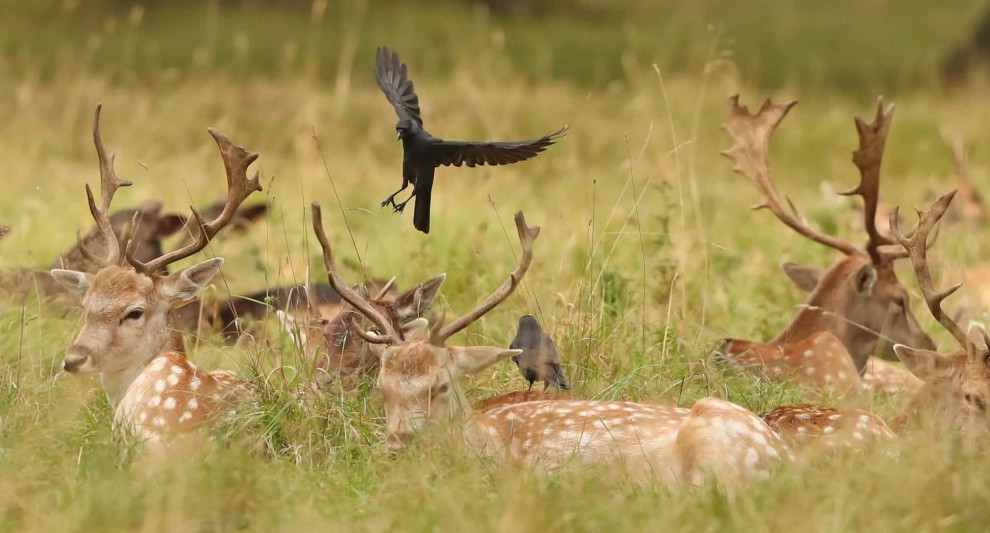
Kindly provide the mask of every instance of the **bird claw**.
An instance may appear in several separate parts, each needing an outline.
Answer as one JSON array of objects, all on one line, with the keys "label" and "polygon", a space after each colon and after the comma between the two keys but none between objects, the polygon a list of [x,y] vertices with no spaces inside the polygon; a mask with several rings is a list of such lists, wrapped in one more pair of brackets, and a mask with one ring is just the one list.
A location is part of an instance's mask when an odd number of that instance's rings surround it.
[{"label": "bird claw", "polygon": [[394,206],[393,208],[393,212],[396,213],[402,213],[405,207],[408,202],[408,199],[407,201],[397,204],[393,202],[392,205]]},{"label": "bird claw", "polygon": [[392,206],[396,206],[395,202],[394,201],[394,194],[388,197],[383,201],[381,203],[381,208],[384,208],[390,205]]}]

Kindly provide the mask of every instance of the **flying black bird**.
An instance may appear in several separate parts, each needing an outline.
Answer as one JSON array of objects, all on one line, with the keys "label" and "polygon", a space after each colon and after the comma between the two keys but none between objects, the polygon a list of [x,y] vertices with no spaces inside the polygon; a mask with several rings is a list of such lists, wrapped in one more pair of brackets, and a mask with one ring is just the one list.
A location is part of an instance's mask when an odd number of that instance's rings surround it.
[{"label": "flying black bird", "polygon": [[535,381],[544,381],[544,390],[551,385],[562,390],[569,390],[570,386],[567,382],[562,370],[556,347],[552,339],[543,331],[535,318],[530,315],[523,315],[519,321],[517,333],[509,349],[520,349],[524,352],[511,358],[529,384],[530,391]]},{"label": "flying black bird", "polygon": [[[393,206],[395,212],[401,212],[409,201],[415,197],[414,226],[425,234],[430,232],[430,204],[435,168],[442,165],[449,166],[504,165],[530,159],[544,150],[567,131],[567,127],[537,139],[512,142],[478,142],[450,141],[434,137],[423,128],[418,97],[414,91],[413,83],[408,77],[407,66],[401,63],[397,53],[389,51],[388,47],[378,47],[376,62],[376,79],[379,86],[396,111],[399,119],[396,125],[397,139],[403,140],[403,180],[402,187],[383,201],[381,207]],[[412,183],[414,191],[406,201],[396,204],[394,198]]]}]

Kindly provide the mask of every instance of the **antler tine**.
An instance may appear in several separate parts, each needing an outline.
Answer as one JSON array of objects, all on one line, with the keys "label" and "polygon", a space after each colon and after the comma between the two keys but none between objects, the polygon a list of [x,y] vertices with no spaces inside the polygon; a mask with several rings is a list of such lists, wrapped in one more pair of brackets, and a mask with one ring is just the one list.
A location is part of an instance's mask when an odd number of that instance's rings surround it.
[{"label": "antler tine", "polygon": [[[792,101],[779,106],[767,99],[755,115],[751,114],[746,106],[739,106],[739,95],[734,95],[728,99],[727,119],[722,127],[733,141],[733,145],[721,153],[733,162],[733,170],[749,179],[756,187],[762,198],[762,202],[753,209],[768,209],[783,223],[799,234],[814,241],[837,250],[847,255],[861,255],[862,251],[853,244],[820,232],[811,227],[789,199],[782,199],[772,179],[769,167],[769,140],[780,123],[797,101]],[[790,205],[791,213],[785,205],[785,201]]]},{"label": "antler tine", "polygon": [[473,310],[431,336],[431,342],[441,345],[450,337],[480,318],[508,297],[515,289],[526,273],[532,261],[532,249],[533,243],[540,233],[540,226],[529,227],[526,223],[523,212],[519,210],[515,215],[515,222],[522,249],[522,255],[518,265],[503,284],[485,299]]},{"label": "antler tine", "polygon": [[209,132],[216,142],[220,150],[225,169],[228,191],[227,201],[219,215],[210,222],[204,222],[202,215],[194,206],[190,206],[195,222],[201,231],[193,243],[163,255],[146,263],[141,262],[128,253],[128,261],[140,272],[153,273],[170,264],[193,255],[204,249],[216,234],[233,220],[240,205],[253,192],[262,190],[257,171],[252,179],[248,179],[248,167],[260,156],[254,152],[249,152],[242,147],[234,144],[230,139],[216,129],[208,128]]},{"label": "antler tine", "polygon": [[318,241],[322,249],[324,262],[328,272],[328,280],[331,286],[341,297],[374,323],[383,334],[380,343],[397,343],[402,341],[402,337],[392,326],[389,320],[376,309],[341,277],[337,271],[331,248],[323,227],[321,207],[318,202],[313,202],[311,207],[314,230]]},{"label": "antler tine", "polygon": [[919,218],[918,224],[908,238],[900,230],[898,217],[900,208],[895,206],[891,212],[889,221],[893,237],[908,251],[917,280],[929,310],[936,319],[961,345],[964,349],[968,347],[967,336],[959,324],[944,312],[941,307],[942,302],[961,287],[961,283],[940,292],[935,291],[927,260],[927,249],[928,235],[944,214],[956,193],[953,189],[939,197],[927,211],[916,210]]},{"label": "antler tine", "polygon": [[117,264],[120,260],[120,246],[110,222],[108,213],[110,205],[117,189],[121,187],[131,186],[133,182],[119,179],[114,171],[114,154],[107,155],[102,139],[100,128],[100,120],[102,104],[98,104],[95,108],[92,134],[99,161],[101,185],[101,205],[97,207],[93,192],[88,183],[85,187],[90,211],[105,242],[107,249],[105,258],[100,257],[85,248],[81,240],[79,242],[80,250],[85,257],[104,267]]},{"label": "antler tine", "polygon": [[887,136],[895,107],[892,103],[884,109],[883,98],[879,97],[874,121],[868,124],[858,116],[854,119],[859,138],[859,148],[853,152],[853,161],[860,171],[860,182],[858,186],[850,190],[838,193],[845,196],[858,195],[862,197],[864,204],[864,226],[868,237],[867,252],[874,263],[878,264],[891,257],[880,253],[878,247],[898,243],[894,240],[881,234],[876,226],[876,215],[879,199],[880,169]]}]

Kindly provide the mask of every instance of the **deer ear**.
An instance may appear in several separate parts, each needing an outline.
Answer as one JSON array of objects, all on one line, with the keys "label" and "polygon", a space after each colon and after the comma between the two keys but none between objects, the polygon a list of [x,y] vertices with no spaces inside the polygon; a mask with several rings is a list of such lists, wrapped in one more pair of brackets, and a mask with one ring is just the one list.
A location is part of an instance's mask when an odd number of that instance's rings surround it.
[{"label": "deer ear", "polygon": [[986,363],[990,357],[990,339],[988,339],[987,334],[983,327],[975,323],[970,326],[967,336],[968,340],[967,355],[969,362],[974,363]]},{"label": "deer ear", "polygon": [[171,274],[162,279],[162,292],[172,304],[184,302],[194,299],[209,283],[217,273],[224,262],[223,258],[214,258],[189,267],[179,272]]},{"label": "deer ear", "polygon": [[872,295],[877,279],[877,272],[875,267],[871,264],[865,264],[857,271],[853,280],[857,292],[864,297],[869,297]]},{"label": "deer ear", "polygon": [[92,274],[71,270],[53,269],[51,273],[55,280],[81,300],[83,299],[90,286]]},{"label": "deer ear", "polygon": [[156,229],[156,235],[160,238],[171,236],[183,228],[186,223],[186,218],[178,214],[170,213],[159,218]]},{"label": "deer ear", "polygon": [[799,290],[806,292],[812,292],[818,285],[821,279],[823,271],[821,268],[807,265],[801,265],[790,262],[781,263],[781,267],[785,274]]},{"label": "deer ear", "polygon": [[954,359],[942,356],[934,351],[911,348],[905,345],[895,344],[893,348],[896,354],[912,374],[924,381],[929,381],[941,377],[945,377],[952,374],[956,367]]},{"label": "deer ear", "polygon": [[401,321],[405,322],[421,316],[429,310],[446,276],[445,274],[441,274],[400,295],[395,302],[396,306],[396,310]]},{"label": "deer ear", "polygon": [[475,347],[448,347],[453,368],[451,370],[454,375],[467,374],[475,374],[489,367],[502,360],[521,354],[524,350],[477,346]]},{"label": "deer ear", "polygon": [[420,317],[407,322],[401,325],[400,331],[404,339],[408,339],[427,329],[429,325],[429,323],[427,319]]}]

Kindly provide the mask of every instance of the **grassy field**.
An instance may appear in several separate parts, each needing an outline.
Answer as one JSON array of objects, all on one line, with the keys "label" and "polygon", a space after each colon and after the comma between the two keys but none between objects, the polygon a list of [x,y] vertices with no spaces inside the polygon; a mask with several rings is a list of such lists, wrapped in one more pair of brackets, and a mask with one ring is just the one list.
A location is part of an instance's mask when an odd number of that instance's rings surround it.
[{"label": "grassy field", "polygon": [[[262,155],[257,165],[274,211],[266,221],[237,239],[220,239],[206,253],[228,259],[212,297],[249,291],[324,275],[305,209],[311,200],[323,203],[329,235],[350,279],[395,276],[403,288],[446,271],[439,306],[457,316],[502,282],[514,264],[513,211],[543,228],[524,287],[453,343],[509,345],[519,314],[535,313],[555,338],[579,396],[691,405],[699,396],[716,395],[758,411],[801,399],[867,405],[889,420],[902,406],[882,398],[835,399],[757,381],[712,364],[709,351],[722,336],[765,339],[782,329],[802,298],[777,268],[782,260],[829,265],[832,253],[793,234],[765,212],[750,212],[757,195],[718,153],[729,145],[720,128],[727,96],[739,92],[752,108],[765,97],[801,100],[774,139],[772,158],[779,186],[820,225],[859,243],[853,210],[835,206],[818,186],[825,179],[840,189],[855,183],[853,114],[871,115],[879,92],[898,104],[885,160],[882,199],[889,204],[921,205],[928,189],[950,182],[953,162],[941,134],[959,134],[969,142],[974,176],[985,185],[990,164],[986,85],[946,93],[937,83],[938,54],[961,41],[981,3],[927,9],[922,2],[881,2],[845,2],[771,10],[767,1],[745,10],[735,2],[634,3],[560,2],[561,16],[535,11],[495,17],[461,4],[351,2],[269,6],[210,2],[189,9],[108,2],[18,2],[0,1],[0,160],[5,164],[0,219],[13,230],[0,244],[0,268],[43,267],[90,222],[82,186],[99,179],[89,131],[94,105],[103,102],[103,137],[117,157],[117,174],[136,183],[117,195],[118,207],[158,198],[174,211],[224,195],[222,167],[207,125]],[[399,458],[385,452],[383,408],[371,382],[353,396],[332,388],[302,397],[293,392],[308,379],[298,353],[271,327],[272,343],[226,348],[218,335],[191,339],[191,357],[208,368],[229,368],[254,381],[255,401],[211,440],[151,457],[110,431],[112,413],[97,382],[60,373],[61,358],[81,324],[79,312],[26,298],[0,300],[0,530],[447,530],[554,531],[676,528],[687,530],[983,530],[990,517],[990,461],[960,453],[953,442],[916,434],[899,443],[900,457],[870,451],[785,466],[773,477],[731,497],[716,488],[670,493],[661,488],[631,486],[592,468],[569,468],[546,474],[487,463],[440,429]],[[410,214],[395,217],[377,204],[400,183],[401,146],[394,141],[394,113],[373,84],[373,49],[377,43],[392,44],[410,65],[429,130],[453,138],[529,138],[569,125],[568,137],[532,162],[503,168],[438,170],[431,235],[414,232]],[[940,273],[981,264],[990,250],[984,227],[946,230],[931,255]],[[524,387],[513,365],[505,362],[465,383],[472,400]],[[915,300],[916,315],[945,350],[953,344]],[[900,278],[916,290],[908,270]]]}]

